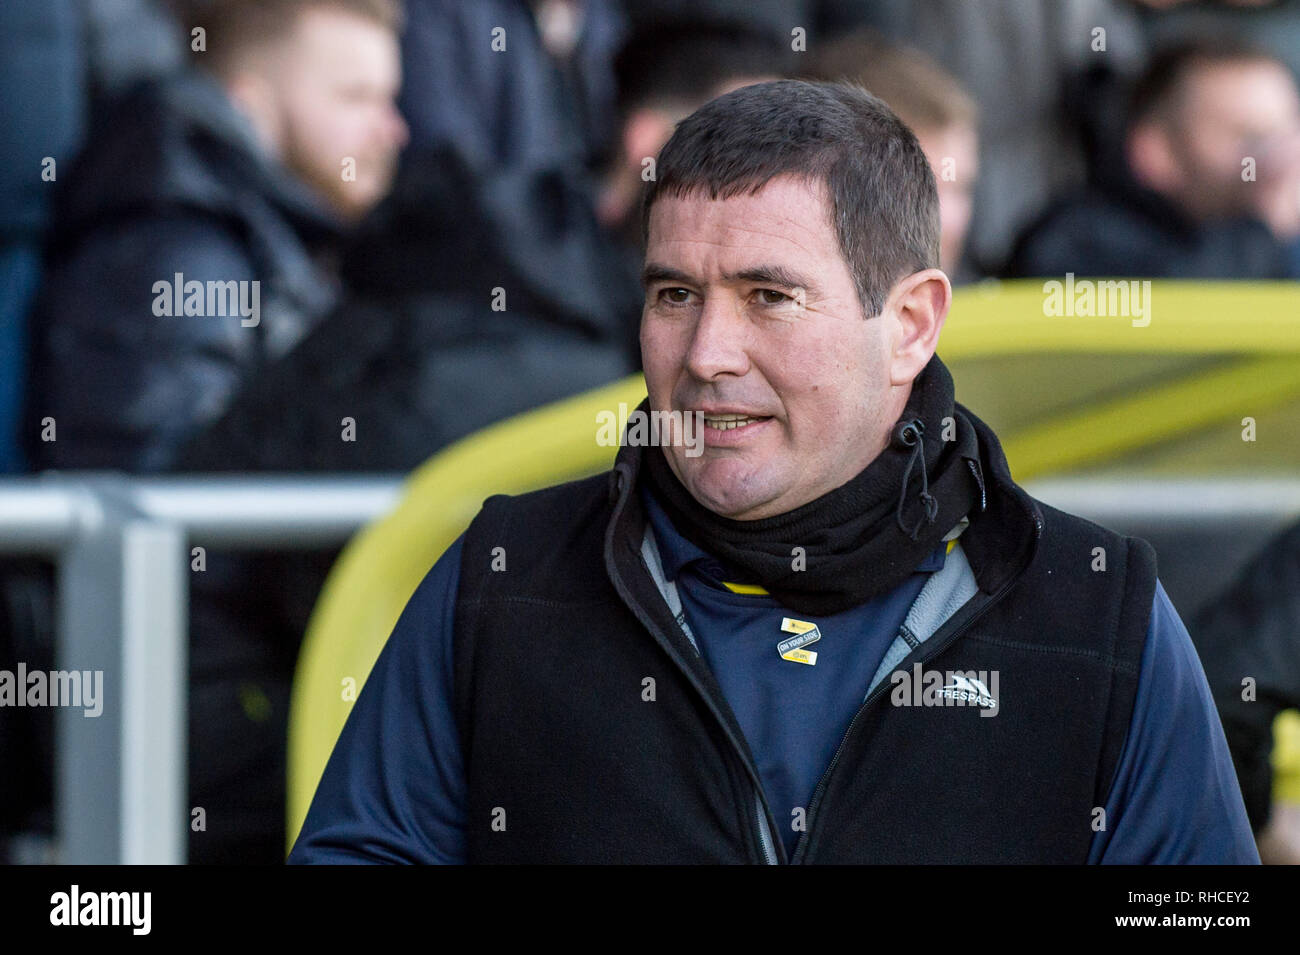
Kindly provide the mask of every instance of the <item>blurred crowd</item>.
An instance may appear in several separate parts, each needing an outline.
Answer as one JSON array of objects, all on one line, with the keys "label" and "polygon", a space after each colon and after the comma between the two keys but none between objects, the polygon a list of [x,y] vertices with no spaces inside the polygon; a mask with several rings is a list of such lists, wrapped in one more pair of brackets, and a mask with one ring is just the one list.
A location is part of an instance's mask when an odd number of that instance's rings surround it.
[{"label": "blurred crowd", "polygon": [[[1136,0],[249,0],[4,0],[0,23],[0,473],[109,468],[135,473],[242,471],[394,472],[410,470],[445,445],[498,419],[637,371],[642,187],[675,123],[717,94],[778,76],[855,81],[885,100],[916,133],[935,171],[941,205],[943,266],[956,284],[991,277],[1087,275],[1238,279],[1300,279],[1300,2]],[[192,584],[190,804],[206,806],[210,829],[190,839],[191,861],[281,861],[284,851],[284,730],[294,661],[309,610],[334,554],[218,554]],[[29,711],[0,725],[0,836],[50,832],[50,716]],[[51,658],[53,611],[48,567],[11,559],[0,576],[0,662]]]}]

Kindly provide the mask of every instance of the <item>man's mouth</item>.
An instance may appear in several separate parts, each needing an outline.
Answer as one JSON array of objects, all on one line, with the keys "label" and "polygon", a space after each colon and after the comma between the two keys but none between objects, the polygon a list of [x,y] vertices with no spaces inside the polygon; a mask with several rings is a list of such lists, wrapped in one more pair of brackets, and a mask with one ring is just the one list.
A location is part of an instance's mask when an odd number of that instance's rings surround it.
[{"label": "man's mouth", "polygon": [[768,420],[768,416],[755,416],[737,413],[717,414],[704,413],[703,419],[706,427],[721,431],[734,430],[752,424]]}]

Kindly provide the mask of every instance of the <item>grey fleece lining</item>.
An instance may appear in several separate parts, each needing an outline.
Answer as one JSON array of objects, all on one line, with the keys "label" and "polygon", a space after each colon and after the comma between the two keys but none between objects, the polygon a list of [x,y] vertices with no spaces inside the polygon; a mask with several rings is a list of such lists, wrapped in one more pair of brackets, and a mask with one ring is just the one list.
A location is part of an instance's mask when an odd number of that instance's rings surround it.
[{"label": "grey fleece lining", "polygon": [[976,594],[978,586],[959,539],[946,556],[943,568],[931,575],[910,609],[899,633],[891,644],[871,681],[864,699],[909,653],[935,633],[943,623]]},{"label": "grey fleece lining", "polygon": [[641,555],[654,581],[679,625],[698,655],[702,655],[694,635],[687,622],[683,606],[675,582],[666,580],[655,536],[649,523],[647,522],[641,548]]}]

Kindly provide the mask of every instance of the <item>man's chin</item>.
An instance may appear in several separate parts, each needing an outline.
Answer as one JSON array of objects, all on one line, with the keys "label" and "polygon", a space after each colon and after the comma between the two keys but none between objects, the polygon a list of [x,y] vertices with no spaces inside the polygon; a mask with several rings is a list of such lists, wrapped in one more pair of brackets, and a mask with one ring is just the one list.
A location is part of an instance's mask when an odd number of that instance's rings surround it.
[{"label": "man's chin", "polygon": [[720,516],[738,520],[753,519],[761,514],[755,514],[771,500],[771,494],[755,483],[756,475],[753,468],[738,469],[730,466],[736,462],[711,462],[696,472],[687,471],[688,479],[683,483],[696,501]]}]

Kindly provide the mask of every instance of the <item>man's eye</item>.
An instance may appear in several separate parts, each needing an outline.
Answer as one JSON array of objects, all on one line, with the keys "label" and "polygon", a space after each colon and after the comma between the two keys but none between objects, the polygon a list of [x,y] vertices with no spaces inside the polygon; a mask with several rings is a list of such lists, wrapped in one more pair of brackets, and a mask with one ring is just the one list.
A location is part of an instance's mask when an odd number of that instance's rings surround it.
[{"label": "man's eye", "polygon": [[769,305],[779,305],[791,300],[791,296],[773,289],[759,289],[757,294],[760,304]]},{"label": "man's eye", "polygon": [[666,288],[659,292],[659,299],[669,304],[680,305],[689,303],[691,293],[690,290],[683,288]]}]

